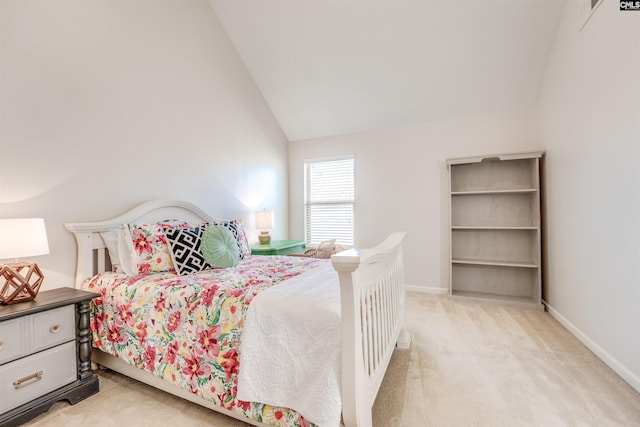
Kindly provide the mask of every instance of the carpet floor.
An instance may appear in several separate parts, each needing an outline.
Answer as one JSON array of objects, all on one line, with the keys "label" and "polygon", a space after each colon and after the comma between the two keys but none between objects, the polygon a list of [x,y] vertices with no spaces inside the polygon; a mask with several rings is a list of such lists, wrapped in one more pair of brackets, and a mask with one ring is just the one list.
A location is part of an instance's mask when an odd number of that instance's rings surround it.
[{"label": "carpet floor", "polygon": [[[407,299],[407,324],[413,339],[410,350],[396,350],[373,408],[373,423],[375,427],[434,426],[438,427],[495,426],[640,426],[640,395],[547,313],[492,306],[475,305],[452,302],[440,295],[409,293]],[[177,398],[111,371],[99,371],[101,392],[73,406],[63,402],[56,403],[48,412],[26,424],[32,427],[119,426],[191,426],[240,427],[246,424]]]}]

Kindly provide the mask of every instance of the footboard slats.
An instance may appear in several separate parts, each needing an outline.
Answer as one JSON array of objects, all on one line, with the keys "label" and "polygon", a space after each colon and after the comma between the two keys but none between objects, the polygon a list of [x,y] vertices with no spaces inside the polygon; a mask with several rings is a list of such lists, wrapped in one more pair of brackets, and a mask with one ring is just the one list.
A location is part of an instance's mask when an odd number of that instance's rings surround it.
[{"label": "footboard slats", "polygon": [[370,304],[368,296],[366,290],[362,293],[364,294],[360,299],[360,305],[363,309],[363,321],[361,326],[363,342],[363,360],[364,370],[369,376],[371,371],[371,360],[369,356],[371,347],[372,335],[370,328],[370,322],[367,320],[371,318]]},{"label": "footboard slats", "polygon": [[363,336],[363,360],[365,371],[369,376],[373,376],[381,363],[387,355],[395,338],[394,334],[398,327],[400,319],[400,311],[399,288],[393,285],[399,281],[396,267],[389,274],[382,277],[376,282],[363,289],[360,295],[360,306],[364,307],[361,328]]},{"label": "footboard slats", "polygon": [[340,277],[343,337],[342,362],[342,386],[343,420],[346,427],[358,426],[371,427],[371,409],[402,328],[404,321],[404,282],[401,243],[406,233],[394,233],[384,243],[373,249],[362,251],[348,251],[332,256],[332,262]]}]

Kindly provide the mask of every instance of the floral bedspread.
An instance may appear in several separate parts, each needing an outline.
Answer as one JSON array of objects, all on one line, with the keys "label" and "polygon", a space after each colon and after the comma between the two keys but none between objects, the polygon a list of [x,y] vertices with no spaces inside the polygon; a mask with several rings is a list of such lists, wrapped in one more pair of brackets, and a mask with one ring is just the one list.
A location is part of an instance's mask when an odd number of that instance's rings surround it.
[{"label": "floral bedspread", "polygon": [[135,366],[150,372],[176,385],[252,420],[279,426],[301,427],[313,425],[293,410],[260,403],[239,401],[236,397],[239,362],[239,342],[246,312],[252,300],[260,291],[319,265],[319,260],[301,257],[275,257],[249,256],[232,268],[212,270],[186,276],[178,276],[173,273],[162,273],[131,277],[116,273],[103,273],[85,281],[83,288],[101,294],[92,303],[91,325],[94,346]]}]

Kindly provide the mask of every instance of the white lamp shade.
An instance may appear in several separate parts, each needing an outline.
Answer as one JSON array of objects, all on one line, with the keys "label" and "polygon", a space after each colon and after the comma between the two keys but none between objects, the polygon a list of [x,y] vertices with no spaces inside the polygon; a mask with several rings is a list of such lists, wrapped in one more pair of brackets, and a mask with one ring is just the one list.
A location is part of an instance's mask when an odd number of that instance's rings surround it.
[{"label": "white lamp shade", "polygon": [[266,230],[264,229],[269,229],[273,228],[274,224],[274,212],[272,211],[262,210],[264,211],[257,211],[255,214],[256,224],[256,228]]},{"label": "white lamp shade", "polygon": [[21,219],[0,219],[0,259],[15,259],[25,257],[30,257],[48,254],[49,250],[48,241],[45,226],[44,219],[40,218],[25,218]]}]

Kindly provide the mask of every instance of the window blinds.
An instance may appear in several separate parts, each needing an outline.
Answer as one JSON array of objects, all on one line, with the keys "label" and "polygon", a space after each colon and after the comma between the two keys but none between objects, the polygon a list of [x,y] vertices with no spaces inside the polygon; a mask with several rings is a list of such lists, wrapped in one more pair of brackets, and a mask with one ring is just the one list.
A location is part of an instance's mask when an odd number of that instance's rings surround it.
[{"label": "window blinds", "polygon": [[307,242],[312,244],[335,238],[338,244],[354,245],[354,206],[355,202],[354,179],[354,157],[309,162],[305,163],[305,237]]}]

